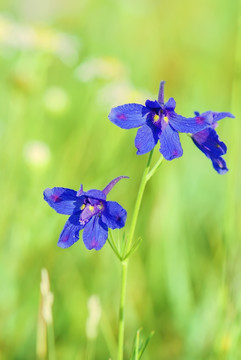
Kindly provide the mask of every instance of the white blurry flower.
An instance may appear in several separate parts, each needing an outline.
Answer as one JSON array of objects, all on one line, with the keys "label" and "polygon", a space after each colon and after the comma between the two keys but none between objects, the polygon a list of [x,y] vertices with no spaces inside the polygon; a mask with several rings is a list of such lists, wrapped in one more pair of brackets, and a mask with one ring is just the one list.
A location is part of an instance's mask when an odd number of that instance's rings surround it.
[{"label": "white blurry flower", "polygon": [[127,103],[137,103],[144,104],[147,99],[156,99],[150,93],[144,90],[139,90],[134,87],[131,83],[126,81],[120,82],[113,82],[105,85],[101,87],[97,94],[97,101],[98,105],[105,107],[112,107],[120,105]]},{"label": "white blurry flower", "polygon": [[111,57],[102,57],[96,58],[92,57],[94,58],[89,58],[78,66],[75,71],[75,75],[78,80],[85,82],[91,81],[96,79],[111,80],[120,78],[126,75],[126,69],[119,59]]},{"label": "white blurry flower", "polygon": [[44,106],[45,104],[46,109],[55,114],[59,114],[65,111],[67,108],[69,104],[69,98],[66,92],[63,88],[55,86],[47,89],[44,96]]},{"label": "white blurry flower", "polygon": [[44,267],[41,271],[41,281],[40,285],[41,301],[41,314],[44,320],[47,324],[52,324],[52,307],[54,299],[53,293],[50,290],[50,285],[49,276],[47,271]]},{"label": "white blurry flower", "polygon": [[21,23],[17,23],[9,17],[0,15],[0,44],[13,48],[23,50],[38,50],[54,54],[60,58],[61,60],[70,65],[76,62],[78,58],[78,54],[80,46],[80,42],[77,37],[55,30],[46,26],[39,27]]},{"label": "white blurry flower", "polygon": [[26,162],[30,165],[37,167],[41,167],[45,166],[49,163],[51,155],[50,150],[47,144],[43,142],[39,141],[32,141],[27,143],[26,143],[23,150],[23,156]]},{"label": "white blurry flower", "polygon": [[35,35],[33,30],[34,29],[30,27],[25,25],[21,25],[16,23],[10,19],[6,17],[0,16],[0,43],[5,44],[3,45],[8,45],[11,47],[23,49],[29,48],[31,44],[33,44],[35,40]]},{"label": "white blurry flower", "polygon": [[88,339],[95,339],[97,335],[97,331],[99,322],[101,317],[101,306],[99,297],[96,295],[92,295],[88,300],[87,306],[88,308],[89,314],[86,323],[86,335]]},{"label": "white blurry flower", "polygon": [[50,28],[35,28],[35,47],[54,54],[58,56],[61,60],[70,65],[76,62],[78,58],[78,53],[80,46],[79,39],[72,35],[68,35],[62,32],[54,30]]}]

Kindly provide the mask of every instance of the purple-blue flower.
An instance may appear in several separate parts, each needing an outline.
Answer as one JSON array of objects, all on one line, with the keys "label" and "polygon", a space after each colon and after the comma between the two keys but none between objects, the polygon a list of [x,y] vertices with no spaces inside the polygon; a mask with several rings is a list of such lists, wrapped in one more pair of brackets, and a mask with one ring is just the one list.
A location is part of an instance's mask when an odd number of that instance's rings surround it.
[{"label": "purple-blue flower", "polygon": [[200,116],[199,112],[195,112],[196,118],[202,117],[209,118],[210,123],[209,127],[201,131],[191,135],[192,139],[194,143],[212,162],[214,169],[220,174],[225,174],[228,170],[225,160],[221,157],[227,152],[227,148],[225,144],[221,141],[219,139],[218,135],[214,129],[218,126],[217,121],[218,121],[226,117],[235,118],[232,114],[228,112],[222,112],[218,113],[216,112],[208,111],[204,113],[203,112]]},{"label": "purple-blue flower", "polygon": [[58,246],[65,248],[72,246],[79,238],[79,231],[83,229],[83,240],[87,249],[91,249],[100,250],[105,243],[108,237],[108,228],[113,229],[124,227],[127,214],[126,210],[116,202],[112,201],[106,201],[106,196],[117,182],[123,178],[128,178],[125,176],[119,176],[110,182],[102,191],[93,189],[86,192],[83,191],[83,186],[81,185],[80,190],[77,191],[66,188],[59,187],[55,187],[51,189],[47,188],[44,192],[44,198],[47,202],[56,212],[61,214],[70,215],[59,237]]},{"label": "purple-blue flower", "polygon": [[135,140],[135,145],[137,149],[137,154],[141,155],[151,151],[154,148],[158,141],[160,141],[160,151],[166,160],[170,160],[182,156],[183,153],[178,132],[189,133],[196,133],[204,129],[210,125],[208,117],[199,117],[187,118],[177,114],[174,110],[176,105],[175,99],[171,98],[164,104],[164,80],[160,84],[158,100],[154,101],[147,100],[144,106],[140,104],[127,104],[113,108],[112,109],[109,115],[109,120],[116,125],[124,129],[127,129],[139,127]]}]

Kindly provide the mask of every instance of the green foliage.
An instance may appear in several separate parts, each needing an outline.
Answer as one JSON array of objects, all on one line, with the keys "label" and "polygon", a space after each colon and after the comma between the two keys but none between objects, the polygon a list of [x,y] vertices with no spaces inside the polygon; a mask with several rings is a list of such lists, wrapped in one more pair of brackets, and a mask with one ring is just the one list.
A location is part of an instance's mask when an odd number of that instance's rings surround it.
[{"label": "green foliage", "polygon": [[[136,238],[142,237],[141,247],[133,254],[129,269],[126,310],[126,354],[131,354],[133,334],[141,325],[147,334],[153,329],[156,333],[141,359],[184,360],[231,360],[240,358],[240,341],[241,296],[240,287],[241,251],[240,126],[241,105],[240,98],[240,46],[241,42],[238,1],[167,1],[141,0],[39,1],[22,0],[9,2],[5,0],[0,4],[0,161],[1,165],[0,184],[1,207],[0,228],[0,358],[4,360],[34,359],[36,355],[36,336],[41,268],[46,268],[49,273],[52,291],[54,295],[53,318],[57,360],[86,359],[90,342],[93,350],[88,360],[115,358],[116,353],[120,274],[118,262],[108,244],[99,252],[86,250],[81,240],[68,250],[59,249],[56,244],[66,218],[59,216],[43,202],[42,193],[46,187],[61,186],[76,189],[83,183],[85,189],[102,188],[113,178],[120,175],[131,176],[126,185],[113,189],[110,200],[115,200],[128,210],[126,237],[142,172],[147,160],[146,156],[136,156],[133,140],[136,132],[120,130],[108,121],[107,114],[112,106],[134,101],[141,102],[157,93],[160,79],[167,80],[167,96],[174,96],[177,103],[177,111],[190,117],[194,110],[232,111],[237,118],[224,120],[217,130],[221,138],[228,145],[227,164],[230,170],[226,176],[217,175],[208,160],[191,142],[188,137],[182,136],[184,156],[177,160],[164,163],[147,185],[137,226]],[[88,339],[86,334],[87,302],[93,293],[99,296],[102,309],[102,315],[95,339]],[[159,159],[159,151],[155,149],[153,163]]]}]

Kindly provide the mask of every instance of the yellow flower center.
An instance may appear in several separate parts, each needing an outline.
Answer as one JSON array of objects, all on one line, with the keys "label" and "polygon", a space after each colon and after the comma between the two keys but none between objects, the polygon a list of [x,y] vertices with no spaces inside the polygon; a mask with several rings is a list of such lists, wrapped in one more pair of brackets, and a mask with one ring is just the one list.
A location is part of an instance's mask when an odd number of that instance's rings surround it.
[{"label": "yellow flower center", "polygon": [[82,210],[87,206],[84,204],[82,204],[82,207],[81,205],[80,210]]},{"label": "yellow flower center", "polygon": [[159,117],[156,113],[153,118],[154,122],[154,123],[158,121],[159,119]]},{"label": "yellow flower center", "polygon": [[97,208],[100,210],[102,210],[104,206],[103,205],[101,202],[98,206],[97,204]]},{"label": "yellow flower center", "polygon": [[168,118],[169,117],[165,116],[163,118],[166,123],[168,123]]},{"label": "yellow flower center", "polygon": [[90,205],[89,204],[89,208],[90,212],[94,212],[94,206]]}]

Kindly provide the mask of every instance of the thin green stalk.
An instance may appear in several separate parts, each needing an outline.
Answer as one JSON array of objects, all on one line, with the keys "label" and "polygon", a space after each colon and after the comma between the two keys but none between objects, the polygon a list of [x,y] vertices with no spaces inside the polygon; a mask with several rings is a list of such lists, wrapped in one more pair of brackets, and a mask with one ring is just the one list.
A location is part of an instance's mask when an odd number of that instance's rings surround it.
[{"label": "thin green stalk", "polygon": [[159,167],[163,159],[162,156],[150,171],[150,166],[153,153],[153,149],[149,155],[147,163],[143,173],[138,192],[131,223],[129,236],[127,240],[125,254],[121,262],[121,294],[120,298],[119,319],[119,327],[118,350],[118,360],[123,360],[124,346],[124,320],[125,300],[127,281],[128,255],[132,252],[130,252],[132,248],[134,236],[135,231],[139,213],[142,200],[145,188],[147,182]]},{"label": "thin green stalk", "polygon": [[139,358],[139,346],[140,334],[140,330],[137,331],[136,339],[135,354],[135,360],[138,360]]},{"label": "thin green stalk", "polygon": [[153,167],[148,173],[146,178],[146,182],[149,181],[149,180],[154,174],[161,165],[164,159],[162,155],[157,162]]},{"label": "thin green stalk", "polygon": [[147,163],[144,171],[143,174],[139,188],[134,210],[131,224],[129,236],[127,241],[126,254],[130,251],[133,240],[138,217],[141,203],[143,196],[146,184],[148,180],[147,179],[148,174],[150,170],[150,165],[153,153],[153,149],[149,155]]},{"label": "thin green stalk", "polygon": [[121,278],[121,294],[120,299],[119,318],[119,329],[118,348],[118,360],[123,360],[124,340],[124,319],[125,299],[126,292],[127,276],[127,267],[128,263],[127,260],[121,262],[121,269],[122,273]]}]

